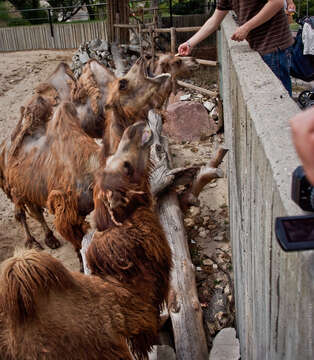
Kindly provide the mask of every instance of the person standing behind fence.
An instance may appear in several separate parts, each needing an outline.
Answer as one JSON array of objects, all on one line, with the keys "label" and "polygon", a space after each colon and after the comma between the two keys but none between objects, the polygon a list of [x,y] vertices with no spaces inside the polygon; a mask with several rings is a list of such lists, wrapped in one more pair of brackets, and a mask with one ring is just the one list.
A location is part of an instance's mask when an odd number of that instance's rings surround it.
[{"label": "person standing behind fence", "polygon": [[292,90],[290,75],[291,53],[291,47],[293,40],[284,9],[284,0],[217,0],[217,4],[215,12],[206,22],[197,33],[192,36],[189,40],[181,44],[178,49],[179,54],[185,56],[190,54],[193,47],[217,30],[229,10],[234,10],[237,16],[239,25],[231,39],[235,41],[242,41],[246,39],[252,49],[257,51],[266,63],[280,80],[291,96]]}]

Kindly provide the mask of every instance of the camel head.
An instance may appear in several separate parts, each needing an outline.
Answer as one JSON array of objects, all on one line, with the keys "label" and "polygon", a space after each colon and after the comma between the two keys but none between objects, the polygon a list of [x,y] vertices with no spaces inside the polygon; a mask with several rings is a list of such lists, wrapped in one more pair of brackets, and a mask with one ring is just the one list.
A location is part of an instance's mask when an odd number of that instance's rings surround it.
[{"label": "camel head", "polygon": [[149,206],[151,203],[151,198],[148,187],[148,180],[150,168],[150,162],[149,158],[150,152],[150,147],[153,137],[151,130],[145,122],[137,122],[127,128],[124,132],[115,154],[107,158],[105,167],[99,171],[95,178],[94,195],[94,200],[96,212],[96,225],[97,223],[97,216],[100,222],[102,215],[97,210],[105,207],[107,211],[111,216],[112,222],[117,225],[130,215],[136,208],[144,204]]},{"label": "camel head", "polygon": [[139,116],[145,117],[149,108],[153,106],[152,100],[158,96],[158,92],[160,88],[171,76],[169,73],[163,73],[156,75],[151,72],[147,60],[141,56],[124,77],[116,80],[112,85],[107,100],[107,107],[120,107],[122,110],[124,115],[133,119]]}]

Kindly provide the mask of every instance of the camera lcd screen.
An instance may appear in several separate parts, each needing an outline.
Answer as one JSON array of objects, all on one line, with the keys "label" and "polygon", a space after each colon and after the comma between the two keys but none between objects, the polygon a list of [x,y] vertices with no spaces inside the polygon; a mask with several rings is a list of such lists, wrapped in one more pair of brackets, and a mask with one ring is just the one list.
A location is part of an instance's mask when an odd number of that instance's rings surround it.
[{"label": "camera lcd screen", "polygon": [[314,241],[314,218],[298,218],[300,219],[283,220],[282,223],[284,227],[286,234],[287,241],[291,243],[296,242],[305,242]]}]

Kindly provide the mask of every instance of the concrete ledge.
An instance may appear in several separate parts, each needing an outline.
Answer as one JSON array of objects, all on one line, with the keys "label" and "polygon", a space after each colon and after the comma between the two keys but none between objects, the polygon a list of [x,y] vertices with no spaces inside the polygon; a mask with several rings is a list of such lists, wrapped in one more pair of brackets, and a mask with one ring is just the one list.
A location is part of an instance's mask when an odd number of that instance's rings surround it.
[{"label": "concrete ledge", "polygon": [[280,82],[257,53],[251,50],[246,42],[237,43],[231,40],[231,36],[237,27],[230,13],[225,19],[218,36],[221,91],[223,100],[226,144],[229,149],[228,168],[230,218],[230,230],[234,263],[237,321],[237,331],[241,346],[241,359],[283,360],[314,359],[313,323],[314,283],[311,273],[314,251],[287,253],[283,252],[277,242],[274,231],[274,220],[278,216],[302,214],[301,210],[293,203],[290,196],[292,172],[299,163],[291,138],[289,123],[289,119],[300,111]]}]

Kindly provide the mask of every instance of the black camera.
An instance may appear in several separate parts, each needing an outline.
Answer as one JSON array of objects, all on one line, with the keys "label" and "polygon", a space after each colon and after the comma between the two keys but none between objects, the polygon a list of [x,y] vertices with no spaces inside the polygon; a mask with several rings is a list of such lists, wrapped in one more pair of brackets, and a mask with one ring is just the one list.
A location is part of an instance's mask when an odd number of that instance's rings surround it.
[{"label": "black camera", "polygon": [[[275,231],[278,242],[284,251],[314,250],[314,215],[303,215],[301,216],[278,217],[275,221]],[[309,182],[305,175],[303,167],[299,166],[293,171],[292,180],[291,195],[292,199],[302,210],[314,212],[314,187]]]},{"label": "black camera", "polygon": [[306,177],[304,170],[302,166],[298,166],[294,171],[292,175],[291,198],[302,210],[307,211],[314,212],[314,187],[311,185]]}]

